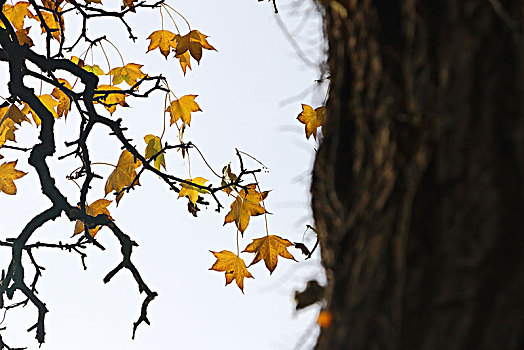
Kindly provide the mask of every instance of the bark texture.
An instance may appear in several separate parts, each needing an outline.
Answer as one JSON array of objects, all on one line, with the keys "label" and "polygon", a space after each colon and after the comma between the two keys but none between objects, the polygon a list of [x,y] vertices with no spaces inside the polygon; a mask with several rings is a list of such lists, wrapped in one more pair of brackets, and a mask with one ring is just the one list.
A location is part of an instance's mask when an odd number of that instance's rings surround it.
[{"label": "bark texture", "polygon": [[524,207],[523,24],[524,3],[516,0],[337,0],[323,3],[329,47],[329,62],[332,82],[325,136],[317,154],[312,183],[313,208],[328,280],[325,295],[326,307],[333,315],[333,323],[321,332],[317,349],[524,349]]}]

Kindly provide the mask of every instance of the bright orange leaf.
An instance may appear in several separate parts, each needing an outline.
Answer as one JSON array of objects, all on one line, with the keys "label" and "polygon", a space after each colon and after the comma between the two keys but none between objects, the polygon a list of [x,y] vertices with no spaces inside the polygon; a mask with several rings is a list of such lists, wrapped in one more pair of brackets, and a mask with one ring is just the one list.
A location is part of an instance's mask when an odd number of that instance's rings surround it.
[{"label": "bright orange leaf", "polygon": [[176,56],[180,56],[186,52],[189,51],[192,57],[199,62],[202,56],[202,49],[213,50],[217,50],[207,42],[207,36],[201,33],[197,30],[192,30],[187,34],[183,36],[178,35],[177,34],[175,38],[176,42]]},{"label": "bright orange leaf", "polygon": [[170,122],[171,125],[179,119],[183,120],[184,124],[190,125],[191,119],[191,112],[196,112],[201,110],[198,104],[194,101],[197,95],[185,95],[179,99],[172,102],[165,112],[169,112],[171,117]]},{"label": "bright orange leaf", "polygon": [[18,161],[11,161],[13,162],[4,163],[0,165],[0,192],[3,192],[9,195],[16,195],[17,191],[16,185],[14,184],[14,180],[18,179],[26,175],[26,173],[22,171],[16,170],[15,167]]},{"label": "bright orange leaf", "polygon": [[249,266],[256,264],[263,259],[268,270],[272,273],[276,267],[278,262],[278,256],[296,261],[286,248],[293,245],[291,242],[276,235],[270,235],[261,238],[255,239],[247,246],[243,252],[256,253],[255,257]]},{"label": "bright orange leaf", "polygon": [[147,76],[140,70],[143,65],[133,63],[129,63],[122,67],[118,67],[114,68],[109,71],[108,75],[112,75],[112,80],[114,85],[118,85],[124,81],[130,86],[132,86],[137,83],[137,80]]},{"label": "bright orange leaf", "polygon": [[[38,97],[42,103],[48,110],[53,116],[55,118],[59,118],[59,116],[54,108],[60,104],[60,102],[54,99],[51,95],[47,94],[44,95],[38,96]],[[26,104],[24,104],[24,107],[21,112],[26,115],[31,114],[34,121],[37,126],[41,125],[41,120],[37,113],[31,108]]]},{"label": "bright orange leaf", "polygon": [[246,267],[244,261],[235,254],[229,251],[224,250],[220,252],[215,252],[211,251],[217,259],[217,260],[214,264],[209,270],[221,271],[225,271],[226,285],[230,283],[235,279],[238,287],[240,288],[243,294],[243,284],[244,278],[254,278],[249,272]]},{"label": "bright orange leaf", "polygon": [[266,198],[269,192],[267,191],[261,193],[256,190],[256,184],[251,184],[246,186],[246,189],[242,189],[239,195],[237,195],[235,201],[230,205],[231,210],[225,217],[224,225],[231,222],[235,222],[238,229],[243,233],[246,229],[249,223],[251,216],[256,216],[266,213],[265,209],[259,203]]},{"label": "bright orange leaf", "polygon": [[[150,134],[143,137],[147,145],[145,152],[145,158],[148,159],[152,158],[156,154],[161,151],[162,147],[160,138],[156,136]],[[166,169],[164,153],[159,154],[154,161],[154,167],[158,170],[160,170],[160,166],[162,166]]]},{"label": "bright orange leaf", "polygon": [[116,106],[119,105],[125,107],[129,106],[125,101],[125,97],[128,96],[121,92],[120,93],[121,89],[118,87],[107,85],[99,85],[96,91],[100,90],[111,91],[115,91],[115,93],[95,93],[94,97],[96,98],[99,97],[100,102],[104,103],[105,107],[110,113],[112,115],[116,109]]},{"label": "bright orange leaf", "polygon": [[[186,196],[187,196],[192,203],[195,204],[198,197],[199,193],[206,193],[209,191],[200,189],[194,186],[183,183],[182,182],[181,187],[182,187],[179,193],[179,198]],[[188,179],[185,181],[189,181],[198,185],[199,185],[203,186],[208,180],[204,178],[200,177],[197,177],[193,179]]]},{"label": "bright orange leaf", "polygon": [[305,124],[306,136],[308,139],[312,134],[316,140],[317,128],[323,126],[325,121],[326,116],[326,112],[325,107],[319,107],[315,109],[308,105],[302,104],[303,111],[298,115],[297,119],[301,122]]},{"label": "bright orange leaf", "polygon": [[175,38],[175,34],[169,31],[165,30],[159,30],[152,33],[148,38],[150,42],[148,49],[146,53],[156,48],[160,48],[159,49],[166,59],[170,52],[172,48],[176,48],[176,43],[173,39]]},{"label": "bright orange leaf", "polygon": [[331,325],[333,317],[333,316],[331,312],[325,310],[321,310],[318,316],[317,320],[317,324],[322,328],[327,328]]},{"label": "bright orange leaf", "polygon": [[[86,208],[86,213],[91,216],[95,217],[100,214],[106,214],[110,220],[113,220],[107,208],[107,206],[113,201],[105,199],[99,199],[94,202]],[[73,236],[84,232],[84,225],[81,220],[77,220],[75,224],[75,228]],[[99,230],[101,226],[96,226],[96,227],[89,229],[89,233],[93,238]]]},{"label": "bright orange leaf", "polygon": [[[55,87],[51,95],[57,99],[59,100],[59,104],[57,106],[57,113],[60,118],[64,115],[66,118],[70,109],[70,98],[61,90],[57,87]],[[66,89],[72,90],[72,88],[70,84],[64,79],[58,79],[59,83],[63,85]]]},{"label": "bright orange leaf", "polygon": [[[116,167],[110,175],[107,180],[105,186],[105,195],[113,191],[118,192],[124,188],[131,185],[137,174],[136,170],[141,164],[140,160],[134,158],[134,156],[128,151],[124,149],[120,156]],[[123,192],[116,196],[117,205],[125,192]],[[138,179],[133,185],[139,185]]]}]

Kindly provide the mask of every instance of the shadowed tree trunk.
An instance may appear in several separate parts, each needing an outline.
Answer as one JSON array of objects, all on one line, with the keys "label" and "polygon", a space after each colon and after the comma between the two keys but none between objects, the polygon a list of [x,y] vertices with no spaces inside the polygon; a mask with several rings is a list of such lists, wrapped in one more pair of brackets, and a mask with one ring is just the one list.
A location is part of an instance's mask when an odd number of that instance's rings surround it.
[{"label": "shadowed tree trunk", "polygon": [[332,82],[325,136],[317,155],[312,183],[313,206],[328,282],[325,294],[327,308],[333,315],[333,323],[321,332],[317,349],[524,349],[524,198],[523,37],[523,2],[515,0],[390,0],[327,0],[323,2],[329,47],[329,62]]}]

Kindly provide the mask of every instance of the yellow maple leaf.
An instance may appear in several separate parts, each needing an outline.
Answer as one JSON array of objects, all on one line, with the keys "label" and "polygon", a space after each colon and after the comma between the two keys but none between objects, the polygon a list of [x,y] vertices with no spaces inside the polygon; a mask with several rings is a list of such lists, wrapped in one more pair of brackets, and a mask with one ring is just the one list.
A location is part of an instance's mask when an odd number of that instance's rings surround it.
[{"label": "yellow maple leaf", "polygon": [[180,65],[183,71],[185,77],[186,72],[186,68],[192,69],[191,66],[190,60],[190,56],[189,51],[187,51],[182,54],[174,56],[178,59],[179,59]]},{"label": "yellow maple leaf", "polygon": [[213,50],[217,50],[207,42],[207,36],[201,33],[197,30],[192,30],[187,34],[183,36],[178,35],[177,34],[175,38],[176,42],[176,56],[181,55],[188,51],[189,51],[192,57],[199,63],[202,56],[202,49]]},{"label": "yellow maple leaf", "polygon": [[214,265],[209,269],[221,272],[221,271],[225,271],[226,285],[230,283],[235,279],[237,285],[243,293],[243,284],[244,278],[254,278],[247,269],[243,260],[235,254],[229,251],[224,250],[220,252],[215,252],[211,251],[217,259]]},{"label": "yellow maple leaf", "polygon": [[[59,104],[57,106],[57,113],[59,117],[63,116],[63,114],[66,118],[70,109],[70,98],[61,90],[57,87],[55,87],[51,95],[57,99],[59,100]],[[72,88],[70,84],[64,79],[59,78],[61,79],[58,79],[59,83],[63,85],[66,89],[72,90]]]},{"label": "yellow maple leaf", "polygon": [[[41,11],[42,16],[46,24],[50,30],[54,30],[50,33],[56,40],[60,42],[61,38],[61,30],[65,28],[63,18],[61,15],[59,16],[52,12]],[[45,28],[42,24],[42,33],[46,32]],[[62,9],[58,6],[57,10],[59,13]]]},{"label": "yellow maple leaf", "polygon": [[296,261],[286,248],[293,245],[289,240],[287,240],[275,235],[270,235],[262,238],[253,239],[253,242],[248,245],[243,252],[256,253],[255,257],[249,266],[256,264],[263,259],[268,270],[272,273],[276,267],[278,262],[278,256],[280,255],[284,258],[291,259]]},{"label": "yellow maple leaf", "polygon": [[[56,118],[60,118],[55,109],[55,107],[60,104],[60,102],[54,99],[51,95],[47,94],[39,96],[38,97],[45,107],[51,112],[55,119]],[[24,104],[24,107],[21,112],[26,115],[31,114],[33,119],[38,127],[41,123],[41,120],[37,113],[31,108],[26,104]]]},{"label": "yellow maple leaf", "polygon": [[[119,105],[125,107],[129,106],[125,101],[126,94],[122,93],[120,88],[118,87],[107,85],[100,85],[95,92],[99,90],[111,91],[115,91],[115,93],[95,93],[94,98],[99,98],[100,102],[104,103],[105,107],[110,113],[112,115],[116,109],[116,106]],[[94,102],[97,103],[97,101]]]},{"label": "yellow maple leaf", "polygon": [[[209,191],[200,189],[194,186],[183,183],[182,182],[181,187],[182,187],[179,193],[179,198],[186,196],[187,196],[192,203],[195,204],[198,197],[199,193],[209,193],[207,192]],[[197,177],[193,179],[186,179],[186,181],[189,181],[198,185],[202,185],[203,186],[208,180],[204,178],[200,177]]]},{"label": "yellow maple leaf", "polygon": [[16,195],[17,191],[16,185],[14,184],[14,180],[18,179],[26,175],[26,173],[22,171],[16,170],[15,167],[18,161],[11,161],[13,162],[4,163],[0,165],[0,192],[3,192],[9,195]]},{"label": "yellow maple leaf", "polygon": [[164,55],[166,59],[170,52],[172,48],[176,48],[176,43],[173,39],[175,38],[175,34],[167,30],[158,30],[149,35],[148,39],[150,40],[150,44],[146,53],[159,47],[160,52]]},{"label": "yellow maple leaf", "polygon": [[185,125],[190,125],[191,119],[191,112],[196,112],[201,110],[198,104],[194,100],[199,95],[185,95],[179,99],[172,102],[165,112],[169,112],[171,117],[170,122],[171,125],[181,118]]},{"label": "yellow maple leaf", "polygon": [[137,80],[147,76],[140,70],[143,65],[133,63],[129,63],[122,67],[117,67],[110,70],[108,74],[113,76],[112,79],[114,85],[118,85],[124,81],[130,86],[132,86],[137,83]]},{"label": "yellow maple leaf", "polygon": [[246,186],[246,189],[242,189],[236,197],[235,201],[230,205],[231,210],[225,217],[224,225],[228,223],[234,222],[239,230],[243,233],[246,229],[249,223],[251,216],[256,216],[266,213],[265,209],[260,204],[261,201],[266,198],[269,192],[267,191],[261,193],[256,190],[256,184],[251,184]]},{"label": "yellow maple leaf", "polygon": [[[86,64],[80,66],[85,70],[94,74],[98,76],[107,74],[97,65],[84,65]],[[74,55],[73,57],[75,57]]]},{"label": "yellow maple leaf", "polygon": [[[14,5],[4,4],[2,10],[2,11],[7,18],[12,24],[15,29],[19,30],[23,29],[25,17],[33,18],[37,19],[29,10],[28,8],[30,4],[24,1],[20,1]],[[0,27],[5,28],[4,24],[0,20]]]},{"label": "yellow maple leaf", "polygon": [[7,107],[0,108],[0,117],[1,115],[0,124],[0,149],[7,140],[15,142],[15,137],[14,133],[17,129],[16,124],[20,125],[24,121],[30,122],[26,117],[20,110],[16,105],[13,104]]},{"label": "yellow maple leaf", "polygon": [[[99,199],[94,202],[86,208],[86,213],[91,216],[95,217],[100,214],[106,214],[110,220],[113,220],[107,208],[107,206],[113,201],[105,199]],[[76,220],[75,227],[73,236],[84,232],[84,223],[80,220]],[[93,238],[99,230],[101,226],[96,226],[96,227],[89,229],[89,233]]]},{"label": "yellow maple leaf", "polygon": [[34,44],[32,40],[28,35],[29,31],[31,27],[27,27],[29,28],[21,29],[17,29],[15,34],[16,34],[18,40],[20,45],[22,45],[26,44],[30,47],[34,46]]},{"label": "yellow maple leaf", "polygon": [[308,105],[302,104],[303,111],[298,115],[297,119],[301,122],[305,124],[306,136],[308,139],[312,134],[316,140],[317,128],[323,126],[325,121],[326,116],[326,112],[325,107],[319,107],[315,109]]},{"label": "yellow maple leaf", "polygon": [[[121,153],[117,165],[113,171],[108,178],[105,185],[105,195],[113,191],[118,192],[124,188],[131,185],[137,174],[136,170],[141,164],[140,160],[134,158],[134,157],[129,151],[125,150]],[[116,196],[117,205],[125,192],[123,192]],[[133,185],[139,185],[138,179]]]},{"label": "yellow maple leaf", "polygon": [[[156,154],[162,149],[161,141],[159,137],[150,134],[143,137],[147,145],[145,152],[145,158],[148,159],[152,158]],[[159,154],[154,161],[154,167],[159,171],[161,165],[166,169],[164,153]]]}]

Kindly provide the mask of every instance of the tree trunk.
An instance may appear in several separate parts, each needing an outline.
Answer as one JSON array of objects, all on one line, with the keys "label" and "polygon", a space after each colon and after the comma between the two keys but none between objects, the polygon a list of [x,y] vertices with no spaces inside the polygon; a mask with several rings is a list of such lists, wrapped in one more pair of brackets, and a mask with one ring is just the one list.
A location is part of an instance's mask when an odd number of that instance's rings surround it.
[{"label": "tree trunk", "polygon": [[313,208],[328,280],[325,295],[326,309],[334,315],[331,325],[321,330],[317,349],[524,349],[524,210],[523,25],[524,4],[516,0],[405,0],[401,1],[363,0],[324,0],[331,78],[331,91],[323,140],[317,154],[312,184]]}]

